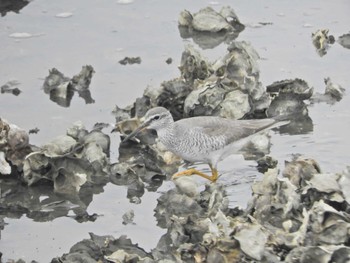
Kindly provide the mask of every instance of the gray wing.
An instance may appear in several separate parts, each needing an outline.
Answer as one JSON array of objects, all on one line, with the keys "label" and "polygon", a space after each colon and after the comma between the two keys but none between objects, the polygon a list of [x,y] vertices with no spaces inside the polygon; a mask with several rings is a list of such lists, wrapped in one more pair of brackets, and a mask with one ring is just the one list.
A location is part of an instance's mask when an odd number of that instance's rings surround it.
[{"label": "gray wing", "polygon": [[227,143],[234,142],[254,134],[258,132],[268,128],[273,127],[276,122],[274,119],[245,120],[234,120],[217,117],[208,117],[196,117],[187,119],[183,119],[178,122],[181,126],[191,128],[191,129],[195,128],[196,132],[200,133],[204,136],[222,138]]}]

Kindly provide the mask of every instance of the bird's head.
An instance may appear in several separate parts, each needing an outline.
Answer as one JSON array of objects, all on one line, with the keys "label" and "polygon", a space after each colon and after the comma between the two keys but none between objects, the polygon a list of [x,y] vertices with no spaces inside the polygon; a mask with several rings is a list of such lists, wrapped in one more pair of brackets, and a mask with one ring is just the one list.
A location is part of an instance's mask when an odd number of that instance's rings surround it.
[{"label": "bird's head", "polygon": [[151,109],[147,112],[143,118],[144,119],[141,125],[135,130],[124,138],[123,141],[124,142],[130,139],[135,136],[142,131],[146,129],[150,129],[159,130],[163,128],[165,128],[170,124],[174,122],[173,118],[170,112],[166,109],[162,107],[156,107]]}]

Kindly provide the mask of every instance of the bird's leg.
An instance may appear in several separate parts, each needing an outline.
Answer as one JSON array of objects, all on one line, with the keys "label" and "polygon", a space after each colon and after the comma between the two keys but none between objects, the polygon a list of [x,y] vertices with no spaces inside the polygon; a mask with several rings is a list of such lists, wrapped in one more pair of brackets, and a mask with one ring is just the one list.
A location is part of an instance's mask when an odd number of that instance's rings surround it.
[{"label": "bird's leg", "polygon": [[214,168],[210,163],[209,165],[212,172],[211,180],[212,182],[216,182],[216,181],[218,178],[218,172],[216,168]]},{"label": "bird's leg", "polygon": [[181,172],[179,172],[173,175],[173,178],[178,176],[182,176],[187,175],[185,176],[195,175],[193,174],[200,176],[213,182],[215,182],[217,180],[218,176],[218,171],[210,165],[211,171],[212,171],[212,175],[210,176],[199,171],[194,168],[189,169]]}]

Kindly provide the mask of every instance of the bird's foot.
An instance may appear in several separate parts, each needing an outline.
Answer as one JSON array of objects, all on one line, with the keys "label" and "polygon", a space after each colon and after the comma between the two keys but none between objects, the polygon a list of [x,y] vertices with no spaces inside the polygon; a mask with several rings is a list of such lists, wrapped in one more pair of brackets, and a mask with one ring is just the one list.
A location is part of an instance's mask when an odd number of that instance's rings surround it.
[{"label": "bird's foot", "polygon": [[173,175],[172,178],[173,180],[175,177],[182,176],[189,176],[194,175],[194,174],[202,177],[206,179],[212,181],[210,182],[215,182],[217,180],[218,174],[217,170],[213,168],[212,169],[212,174],[211,176],[203,173],[199,171],[194,168],[192,168],[187,170],[179,172]]}]

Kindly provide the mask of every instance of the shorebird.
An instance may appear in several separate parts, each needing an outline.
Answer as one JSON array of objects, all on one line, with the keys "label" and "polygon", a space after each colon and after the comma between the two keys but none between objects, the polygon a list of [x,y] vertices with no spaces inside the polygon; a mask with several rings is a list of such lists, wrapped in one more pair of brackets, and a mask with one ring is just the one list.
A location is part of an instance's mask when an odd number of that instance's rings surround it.
[{"label": "shorebird", "polygon": [[170,151],[179,156],[186,161],[207,163],[210,167],[212,175],[208,175],[193,168],[176,173],[173,177],[185,175],[191,175],[195,174],[214,182],[218,179],[217,163],[230,155],[236,153],[256,134],[272,128],[287,124],[288,122],[275,119],[237,120],[228,119],[215,116],[200,116],[187,118],[175,121],[169,111],[162,107],[156,107],[151,109],[145,114],[143,123],[135,130],[124,138],[122,142],[124,142],[135,136],[144,129],[152,129],[156,130],[158,138],[165,146]]}]

